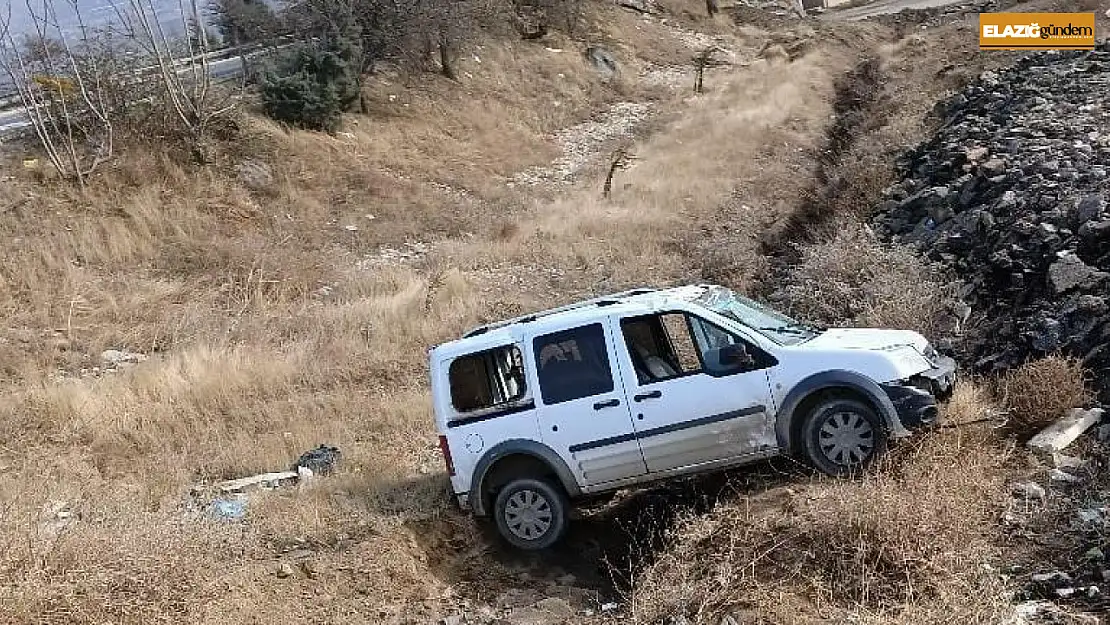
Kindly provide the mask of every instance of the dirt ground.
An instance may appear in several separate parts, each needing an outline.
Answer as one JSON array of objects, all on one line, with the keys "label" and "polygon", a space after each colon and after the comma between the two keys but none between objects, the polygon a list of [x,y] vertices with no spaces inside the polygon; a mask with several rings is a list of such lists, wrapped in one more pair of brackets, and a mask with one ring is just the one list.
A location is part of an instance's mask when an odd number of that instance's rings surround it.
[{"label": "dirt ground", "polygon": [[[131,155],[104,172],[84,196],[21,164],[11,148],[0,194],[6,248],[0,258],[4,392],[0,403],[0,586],[4,623],[438,623],[660,622],[675,615],[716,625],[724,613],[743,608],[755,622],[821,622],[822,618],[858,618],[864,622],[963,622],[1006,614],[1001,587],[970,574],[1000,556],[992,533],[1007,502],[1012,450],[985,426],[959,428],[896,455],[888,479],[831,485],[786,460],[631,494],[585,510],[554,554],[526,556],[503,549],[491,531],[450,507],[426,391],[425,349],[479,323],[599,293],[709,279],[755,294],[772,294],[814,247],[858,221],[893,174],[893,157],[930,131],[932,102],[1011,57],[978,52],[974,13],[941,22],[804,20],[733,9],[705,19],[703,2],[662,0],[653,16],[596,1],[581,32],[535,42],[485,41],[459,63],[460,82],[382,74],[368,88],[372,115],[351,117],[337,136],[290,131],[252,117],[246,138],[211,168],[189,169],[157,151]],[[784,572],[814,561],[779,562],[749,597],[733,597],[705,579],[739,585],[752,581],[711,571],[696,580],[673,564],[684,555],[747,566],[696,541],[697,536],[777,531],[768,519],[796,519],[791,554],[856,544],[822,523],[810,502],[831,500],[829,509],[864,530],[891,521],[906,534],[879,533],[876,545],[898,544],[903,561],[878,565],[870,552],[858,556],[875,588],[831,592],[836,577],[864,569],[830,569],[803,584]],[[239,522],[216,518],[192,487],[289,466],[298,454],[324,442],[344,452],[338,474],[252,495]],[[710,45],[720,46],[729,65],[706,72],[706,93],[694,94],[690,57]],[[607,46],[621,62],[618,76],[603,78],[581,59],[586,43]],[[970,384],[965,401],[949,409],[953,423],[977,420],[991,405]],[[600,197],[607,160],[619,146],[636,156],[631,167],[616,174],[611,198]],[[923,320],[873,306],[867,321],[930,329]],[[905,496],[926,488],[937,508],[967,507],[911,522],[924,504]],[[254,185],[235,173],[246,159],[265,163],[273,179]],[[925,590],[874,598],[903,573]],[[906,535],[925,531],[968,549],[940,551]],[[107,362],[108,349],[134,353],[133,362]],[[918,275],[883,278],[920,282]]]}]

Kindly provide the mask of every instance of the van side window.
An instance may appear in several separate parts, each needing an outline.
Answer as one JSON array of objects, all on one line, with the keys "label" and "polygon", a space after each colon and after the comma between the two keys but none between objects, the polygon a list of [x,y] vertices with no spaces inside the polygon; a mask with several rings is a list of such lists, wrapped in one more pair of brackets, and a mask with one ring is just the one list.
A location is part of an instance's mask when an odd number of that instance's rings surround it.
[{"label": "van side window", "polygon": [[534,339],[533,346],[543,401],[547,406],[610,392],[615,389],[603,327],[599,322],[573,329],[539,336]]},{"label": "van side window", "polygon": [[713,323],[699,317],[690,315],[690,326],[699,349],[706,373],[719,376],[762,369],[776,365],[777,361],[770,355],[741,337]]},{"label": "van side window", "polygon": [[473,412],[516,401],[524,397],[526,393],[526,388],[521,351],[516,345],[510,345],[459,357],[452,362],[449,369],[452,404],[459,413]]},{"label": "van side window", "polygon": [[773,366],[772,358],[740,337],[702,318],[683,312],[669,312],[659,314],[625,318],[621,321],[622,334],[640,386],[700,373],[722,376]]},{"label": "van side window", "polygon": [[694,342],[686,315],[679,312],[628,318],[622,320],[621,325],[627,349],[632,360],[640,385],[700,372],[702,367],[697,347]]}]

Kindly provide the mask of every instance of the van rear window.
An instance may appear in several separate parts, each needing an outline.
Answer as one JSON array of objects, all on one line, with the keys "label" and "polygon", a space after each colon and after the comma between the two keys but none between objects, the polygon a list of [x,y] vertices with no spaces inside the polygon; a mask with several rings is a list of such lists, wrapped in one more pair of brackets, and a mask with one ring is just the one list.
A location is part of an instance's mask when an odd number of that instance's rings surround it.
[{"label": "van rear window", "polygon": [[451,363],[449,370],[452,404],[458,413],[468,413],[491,408],[519,400],[526,395],[526,388],[521,351],[516,345],[510,345],[459,357]]},{"label": "van rear window", "polygon": [[610,365],[603,327],[599,322],[534,338],[533,348],[536,353],[540,387],[544,404],[552,405],[614,391],[614,381]]}]

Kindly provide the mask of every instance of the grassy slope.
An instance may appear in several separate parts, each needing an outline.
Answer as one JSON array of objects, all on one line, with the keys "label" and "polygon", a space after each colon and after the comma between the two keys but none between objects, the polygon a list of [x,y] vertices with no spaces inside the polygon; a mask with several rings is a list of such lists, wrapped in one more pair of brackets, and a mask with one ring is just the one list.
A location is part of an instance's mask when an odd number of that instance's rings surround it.
[{"label": "grassy slope", "polygon": [[[257,120],[225,168],[189,171],[156,153],[134,154],[104,175],[85,198],[20,172],[0,190],[0,207],[16,204],[0,221],[8,246],[0,260],[0,299],[7,321],[0,334],[7,391],[0,402],[0,498],[14,503],[0,512],[0,602],[11,622],[120,623],[284,622],[309,615],[330,622],[424,621],[461,601],[485,602],[516,574],[489,560],[469,523],[447,512],[426,395],[424,349],[481,320],[555,303],[583,293],[711,276],[745,288],[765,273],[758,235],[793,211],[815,166],[834,97],[834,79],[891,33],[866,24],[840,27],[841,36],[817,36],[808,25],[793,29],[814,45],[794,63],[750,61],[770,38],[762,27],[689,20],[701,5],[671,0],[670,27],[609,6],[596,6],[589,37],[618,51],[626,67],[616,85],[604,85],[580,60],[577,42],[488,42],[460,65],[461,86],[426,77],[406,87],[386,76],[373,89],[375,115],[351,121],[348,134],[335,137],[283,131]],[[598,169],[561,190],[506,188],[506,177],[559,156],[550,134],[616,101],[651,101],[658,117],[635,147],[636,167],[618,174],[613,200],[600,201]],[[192,484],[282,467],[320,441],[339,445],[346,456],[341,474],[300,490],[269,493],[254,501],[245,527],[194,521],[182,507]],[[705,42],[673,24],[719,34],[743,64],[709,74],[709,94],[690,99],[685,81],[672,90],[636,78],[648,66],[683,65]],[[79,378],[105,348],[126,348],[152,355],[130,372]],[[246,154],[271,162],[276,182],[263,190],[248,191],[229,171]],[[292,547],[312,550],[316,575],[282,581],[273,577],[277,555]],[[380,260],[382,247],[402,248],[411,240],[429,244],[431,251],[411,261]],[[65,501],[78,519],[59,532],[42,510]],[[916,48],[883,52],[913,74]],[[911,134],[922,130],[913,112],[903,120]]]},{"label": "grassy slope", "polygon": [[[696,135],[745,130],[736,151],[755,149],[798,104],[799,136],[819,134],[829,71],[812,61],[800,66],[804,81],[783,86],[768,66],[695,103],[666,88],[636,85],[645,65],[686,64],[692,35],[611,7],[597,7],[589,40],[604,42],[620,54],[625,68],[616,84],[605,85],[580,59],[578,41],[488,42],[461,64],[462,86],[427,77],[405,89],[385,75],[374,88],[376,115],[351,121],[347,134],[328,138],[251,121],[247,137],[220,167],[193,172],[156,152],[132,154],[101,176],[86,197],[13,168],[15,180],[1,189],[0,205],[16,204],[0,224],[12,244],[0,260],[0,301],[6,313],[2,361],[8,386],[0,407],[0,494],[15,504],[2,511],[0,601],[10,622],[273,622],[312,614],[336,622],[425,617],[453,601],[447,584],[432,573],[443,553],[429,553],[411,523],[443,515],[443,481],[425,392],[424,348],[506,308],[538,305],[595,287],[603,274],[615,283],[643,279],[641,259],[657,250],[660,263],[650,282],[672,279],[681,266],[679,255],[665,250],[679,202],[703,212],[727,198],[738,152]],[[505,189],[505,177],[557,156],[549,134],[619,100],[653,101],[662,119],[690,105],[698,112],[643,147],[643,164],[623,176],[619,200],[599,206],[594,180],[553,200]],[[246,528],[195,521],[184,508],[190,485],[282,467],[319,442],[337,444],[346,454],[343,474],[299,491],[273,493],[254,501]],[[289,546],[308,546],[321,573],[314,580],[275,580],[275,558]],[[246,154],[272,163],[276,180],[267,188],[250,191],[234,178],[233,168]],[[149,353],[150,359],[127,372],[88,376],[107,347]],[[430,256],[413,262],[373,262],[383,245],[401,249],[410,239],[437,245]],[[530,262],[557,271],[517,294]],[[63,501],[76,519],[59,532],[46,511]],[[741,52],[763,45],[763,34],[753,29],[729,40]],[[726,112],[739,101],[759,108],[745,115]],[[669,155],[684,140],[699,148]],[[704,29],[731,31],[724,18]]]}]

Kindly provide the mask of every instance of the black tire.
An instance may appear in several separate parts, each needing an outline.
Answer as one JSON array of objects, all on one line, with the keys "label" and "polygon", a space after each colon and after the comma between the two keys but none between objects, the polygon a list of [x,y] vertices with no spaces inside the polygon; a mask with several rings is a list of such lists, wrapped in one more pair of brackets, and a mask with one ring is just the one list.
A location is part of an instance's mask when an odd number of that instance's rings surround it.
[{"label": "black tire", "polygon": [[871,406],[863,402],[845,397],[834,397],[818,404],[805,417],[802,429],[803,447],[806,458],[813,467],[829,476],[845,476],[865,470],[886,452],[887,444],[887,432],[882,420]]},{"label": "black tire", "polygon": [[534,551],[549,548],[562,539],[567,529],[569,504],[563,490],[543,479],[522,478],[512,480],[499,490],[492,511],[499,534],[511,545],[521,550]]}]

